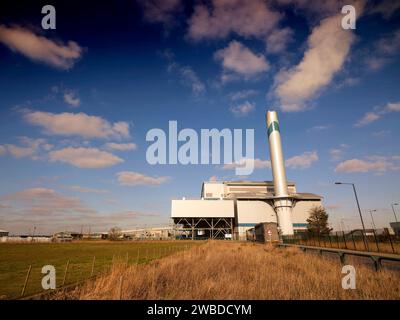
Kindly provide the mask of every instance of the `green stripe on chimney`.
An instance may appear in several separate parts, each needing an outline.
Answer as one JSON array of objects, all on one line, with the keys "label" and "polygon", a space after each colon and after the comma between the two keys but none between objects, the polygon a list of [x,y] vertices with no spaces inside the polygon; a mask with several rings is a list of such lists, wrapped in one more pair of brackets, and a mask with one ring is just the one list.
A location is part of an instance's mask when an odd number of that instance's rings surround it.
[{"label": "green stripe on chimney", "polygon": [[268,128],[268,138],[273,131],[276,131],[280,132],[279,126],[278,122],[274,121],[273,121]]}]

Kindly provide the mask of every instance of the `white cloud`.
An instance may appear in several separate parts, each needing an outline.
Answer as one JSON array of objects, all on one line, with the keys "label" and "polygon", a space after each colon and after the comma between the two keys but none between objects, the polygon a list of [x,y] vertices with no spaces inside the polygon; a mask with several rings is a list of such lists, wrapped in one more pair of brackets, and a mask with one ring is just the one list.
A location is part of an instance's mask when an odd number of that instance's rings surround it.
[{"label": "white cloud", "polygon": [[182,0],[138,0],[138,3],[142,6],[145,20],[152,23],[163,23],[167,25],[171,25],[174,21],[174,15],[179,12],[183,9]]},{"label": "white cloud", "polygon": [[247,167],[252,167],[253,164],[255,169],[271,168],[271,164],[269,160],[262,160],[257,158],[255,159],[248,158],[244,158],[240,160],[239,161],[228,164],[224,164],[221,168],[223,170],[230,170],[238,168]]},{"label": "white cloud", "polygon": [[386,111],[389,112],[400,112],[400,102],[395,102],[397,103],[388,103],[386,106]]},{"label": "white cloud", "polygon": [[251,103],[247,101],[239,105],[231,107],[230,110],[234,115],[238,117],[242,117],[246,116],[251,112],[255,110],[255,103]]},{"label": "white cloud", "polygon": [[354,127],[361,127],[369,124],[378,120],[383,116],[390,113],[395,112],[400,112],[400,102],[390,102],[385,105],[386,106],[381,106],[375,107],[373,111],[368,111],[370,112],[365,113],[363,117],[355,123]]},{"label": "white cloud", "polygon": [[108,149],[120,151],[128,151],[135,150],[137,147],[137,145],[133,143],[106,143],[105,147]]},{"label": "white cloud", "polygon": [[400,49],[400,30],[397,30],[393,32],[393,33],[386,37],[384,37],[377,41],[375,45],[376,49],[382,54],[389,55],[397,55]]},{"label": "white cloud", "polygon": [[378,131],[372,132],[372,136],[377,137],[385,137],[389,135],[390,134],[390,130],[382,130]]},{"label": "white cloud", "polygon": [[76,92],[72,91],[68,91],[64,93],[64,101],[68,104],[73,107],[79,107],[81,102]]},{"label": "white cloud", "polygon": [[122,159],[108,152],[104,151],[94,148],[78,148],[68,147],[60,150],[52,151],[48,154],[50,161],[54,162],[58,161],[70,164],[79,168],[102,168],[107,167],[123,162]]},{"label": "white cloud", "polygon": [[311,0],[274,0],[279,4],[285,6],[290,6],[294,8],[296,13],[300,11],[302,14],[303,12],[312,17],[325,17],[329,15],[332,15],[340,11],[341,7],[345,4],[352,4],[353,1],[335,0],[309,1]]},{"label": "white cloud", "polygon": [[368,51],[368,54],[365,59],[365,63],[370,70],[376,71],[382,68],[392,61],[394,60],[400,50],[400,30],[396,30],[389,35],[383,37],[374,43],[372,50]]},{"label": "white cloud", "polygon": [[265,58],[262,54],[256,54],[239,42],[234,40],[229,43],[228,47],[219,50],[215,53],[214,58],[222,63],[223,71],[223,76],[226,74],[229,80],[229,75],[237,75],[248,79],[266,71],[271,67]]},{"label": "white cloud", "polygon": [[203,94],[206,90],[205,84],[202,82],[197,74],[191,67],[187,66],[183,66],[174,60],[174,53],[169,50],[165,50],[162,55],[168,62],[168,66],[167,68],[168,72],[176,72],[181,79],[183,85],[191,88],[193,95],[198,96]]},{"label": "white cloud", "polygon": [[21,145],[10,144],[0,145],[0,154],[9,154],[14,157],[17,158],[29,157],[34,160],[38,160],[40,157],[40,151],[48,151],[52,149],[53,145],[49,144],[45,139],[34,139],[27,137],[23,136],[18,138]]},{"label": "white cloud", "polygon": [[271,168],[271,164],[269,160],[254,159],[254,168],[256,169]]},{"label": "white cloud", "polygon": [[382,173],[388,171],[393,171],[400,170],[400,164],[395,162],[399,160],[396,155],[392,157],[374,156],[370,156],[363,159],[358,159],[356,158],[344,161],[338,164],[335,169],[335,172],[351,173],[356,172],[363,172],[361,173],[369,172],[373,172]]},{"label": "white cloud", "polygon": [[382,1],[380,2],[376,5],[371,7],[369,11],[369,13],[373,14],[375,13],[382,14],[382,16],[386,19],[390,19],[393,14],[399,9],[400,9],[400,3],[399,1],[385,0],[387,1]]},{"label": "white cloud", "polygon": [[342,29],[340,22],[343,15],[339,14],[322,20],[319,25],[314,28],[307,41],[308,46],[303,58],[299,64],[286,71],[281,71],[276,78],[275,96],[279,99],[282,111],[301,111],[307,108],[306,103],[324,88],[329,85],[332,80],[334,75],[342,68],[347,57],[350,51],[350,47],[354,40],[354,36],[352,32]]},{"label": "white cloud", "polygon": [[204,93],[206,89],[204,83],[200,80],[198,76],[193,70],[193,69],[187,66],[183,66],[179,68],[179,71],[183,79],[185,85],[191,86],[190,87],[194,95],[200,95]]},{"label": "white cloud", "polygon": [[[310,167],[314,162],[318,161],[318,155],[316,151],[310,152],[304,152],[303,154],[295,156],[288,158],[285,162],[286,167],[292,169],[305,169]],[[269,160],[253,159],[248,158],[244,158],[239,161],[228,164],[223,165],[220,169],[226,170],[230,170],[243,167],[251,167],[253,163],[255,169],[260,169],[271,168],[271,163]]]},{"label": "white cloud", "polygon": [[4,210],[5,209],[11,209],[12,207],[13,206],[2,204],[0,202],[0,211]]},{"label": "white cloud", "polygon": [[368,124],[377,120],[381,117],[378,113],[372,112],[368,112],[354,125],[357,127],[363,126]]},{"label": "white cloud", "polygon": [[11,155],[16,158],[21,158],[31,156],[37,151],[33,148],[29,147],[21,147],[16,145],[10,144],[5,145],[6,148]]},{"label": "white cloud", "polygon": [[334,148],[329,151],[331,158],[332,161],[336,161],[341,159],[343,156],[343,150],[341,149],[336,149]]},{"label": "white cloud", "polygon": [[119,122],[111,123],[104,119],[98,116],[91,116],[84,113],[70,113],[66,112],[58,114],[48,112],[28,110],[25,110],[24,114],[24,118],[28,123],[42,127],[44,129],[45,133],[50,135],[81,136],[87,138],[110,138],[114,137],[119,138],[129,138],[129,124],[126,122]]},{"label": "white cloud", "polygon": [[258,94],[258,91],[250,89],[246,90],[243,90],[231,93],[230,95],[229,93],[229,98],[233,101],[234,101],[247,98],[248,97],[253,96]]},{"label": "white cloud", "polygon": [[346,144],[342,143],[339,147],[330,149],[329,152],[329,153],[331,157],[331,161],[338,161],[342,159],[346,151],[350,146]]},{"label": "white cloud", "polygon": [[285,162],[286,167],[292,169],[305,169],[310,167],[314,162],[318,161],[318,155],[316,151],[311,151],[313,152],[304,152],[303,154],[289,158]]},{"label": "white cloud", "polygon": [[51,215],[68,214],[73,215],[77,213],[93,213],[93,211],[85,206],[80,199],[73,197],[67,197],[59,193],[52,189],[44,188],[30,188],[22,191],[9,194],[2,197],[2,200],[14,202],[23,207],[22,211],[30,215],[43,216]]},{"label": "white cloud", "polygon": [[82,49],[75,41],[70,41],[66,44],[50,40],[42,36],[37,35],[25,28],[17,26],[9,27],[0,24],[0,41],[11,50],[19,53],[34,61],[38,61],[57,68],[66,70],[72,68],[73,64],[82,56]]},{"label": "white cloud", "polygon": [[117,174],[117,178],[120,185],[125,186],[151,185],[158,185],[162,184],[166,182],[171,178],[167,176],[156,177],[148,176],[137,172],[129,171],[124,171],[122,172],[118,172]]},{"label": "white cloud", "polygon": [[112,124],[111,135],[115,135],[123,138],[127,138],[130,136],[129,129],[129,123],[124,121],[120,121]]},{"label": "white cloud", "polygon": [[33,226],[37,226],[36,233],[49,234],[58,231],[67,230],[80,231],[83,224],[86,232],[88,226],[90,226],[92,231],[104,231],[115,225],[116,221],[121,225],[131,228],[138,223],[136,219],[144,218],[148,224],[147,218],[160,216],[156,213],[145,213],[132,210],[124,210],[117,212],[98,212],[90,208],[77,197],[66,196],[52,189],[46,188],[32,188],[0,196],[0,201],[5,203],[0,205],[0,214],[7,215],[7,219],[3,219],[4,227],[13,232],[18,233],[25,233]]},{"label": "white cloud", "polygon": [[212,0],[209,7],[205,4],[196,5],[193,13],[188,22],[189,25],[188,34],[189,39],[197,41],[205,39],[221,39],[226,37],[233,33],[247,38],[249,37],[264,38],[275,26],[282,16],[277,12],[271,10],[266,2],[261,0]]},{"label": "white cloud", "polygon": [[341,208],[341,206],[336,204],[330,204],[323,206],[328,210],[335,210]]},{"label": "white cloud", "polygon": [[370,70],[374,71],[378,70],[382,68],[390,62],[390,59],[381,57],[373,56],[369,56],[365,59],[365,63]]},{"label": "white cloud", "polygon": [[345,151],[345,150],[349,148],[349,146],[345,144],[341,144],[339,147],[330,149],[329,151],[331,160],[333,161],[337,161],[343,158]]},{"label": "white cloud", "polygon": [[336,88],[341,89],[339,88],[348,87],[352,87],[358,85],[360,82],[361,81],[360,78],[351,77],[347,77],[349,78],[346,78],[340,82],[336,84]]},{"label": "white cloud", "polygon": [[313,127],[312,127],[306,131],[321,131],[326,130],[332,127],[330,126],[332,125],[317,125]]},{"label": "white cloud", "polygon": [[110,192],[107,190],[102,189],[98,189],[83,187],[79,186],[75,185],[77,186],[70,186],[69,189],[70,189],[77,192],[84,193],[91,193],[100,194],[104,194]]},{"label": "white cloud", "polygon": [[286,27],[286,28],[274,30],[266,39],[266,51],[269,53],[273,54],[277,54],[282,52],[285,51],[288,44],[292,39],[293,35],[293,31],[290,28]]}]

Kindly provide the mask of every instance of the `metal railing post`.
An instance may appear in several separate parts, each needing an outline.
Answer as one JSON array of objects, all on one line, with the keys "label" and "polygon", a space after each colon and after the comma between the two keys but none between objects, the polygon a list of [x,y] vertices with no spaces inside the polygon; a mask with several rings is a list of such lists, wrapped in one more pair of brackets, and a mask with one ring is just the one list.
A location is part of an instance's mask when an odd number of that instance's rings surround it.
[{"label": "metal railing post", "polygon": [[376,245],[378,253],[379,252],[380,252],[378,244],[378,241],[376,235],[375,229],[373,229],[374,238]]},{"label": "metal railing post", "polygon": [[356,242],[355,241],[353,232],[351,232],[352,239],[354,247],[354,250],[357,250]]},{"label": "metal railing post", "polygon": [[317,237],[318,235],[318,241],[319,247],[321,247],[320,240],[320,236],[318,232]]},{"label": "metal railing post", "polygon": [[30,265],[28,269],[24,284],[21,294],[21,297],[24,296],[27,285],[31,271],[32,267],[32,265]]},{"label": "metal railing post", "polygon": [[337,231],[336,234],[336,240],[338,249],[341,249],[339,242],[339,239]]},{"label": "metal railing post", "polygon": [[391,246],[393,254],[394,253],[396,253],[396,252],[393,245],[391,237],[389,230],[387,230],[387,232]]},{"label": "metal railing post", "polygon": [[93,258],[91,271],[91,275],[92,277],[94,273],[95,261],[96,257],[94,256]]},{"label": "metal railing post", "polygon": [[345,244],[345,248],[348,249],[347,247],[346,238],[345,240],[345,235],[344,231],[342,231],[344,243]]},{"label": "metal railing post", "polygon": [[63,280],[62,285],[63,287],[65,283],[66,282],[67,274],[69,266],[70,261],[68,259],[66,266]]}]

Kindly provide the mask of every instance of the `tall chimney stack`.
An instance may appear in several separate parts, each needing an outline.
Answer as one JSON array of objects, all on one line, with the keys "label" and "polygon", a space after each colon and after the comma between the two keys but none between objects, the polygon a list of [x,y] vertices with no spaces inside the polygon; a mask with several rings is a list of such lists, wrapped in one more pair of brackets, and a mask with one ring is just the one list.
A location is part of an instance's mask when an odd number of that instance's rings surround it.
[{"label": "tall chimney stack", "polygon": [[293,235],[293,227],[291,214],[292,212],[292,200],[289,198],[285,168],[284,159],[282,149],[279,124],[277,114],[275,111],[268,111],[266,115],[267,128],[269,144],[270,156],[274,186],[274,205],[278,220],[278,225],[280,228],[282,235]]}]

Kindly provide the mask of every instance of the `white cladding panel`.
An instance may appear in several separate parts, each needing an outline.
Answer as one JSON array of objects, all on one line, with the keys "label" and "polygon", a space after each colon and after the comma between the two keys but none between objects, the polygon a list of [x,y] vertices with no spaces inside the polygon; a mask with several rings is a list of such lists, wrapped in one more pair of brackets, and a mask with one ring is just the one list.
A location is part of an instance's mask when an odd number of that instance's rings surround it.
[{"label": "white cladding panel", "polygon": [[238,221],[239,225],[243,223],[252,223],[256,224],[262,222],[277,222],[276,218],[276,214],[274,210],[271,205],[266,202],[256,200],[252,201],[242,200],[238,200],[237,203],[238,217]]},{"label": "white cladding panel", "polygon": [[316,200],[314,201],[300,201],[296,202],[294,207],[292,209],[292,222],[295,223],[306,223],[306,221],[309,217],[310,216],[310,212],[309,212],[314,206],[318,206],[322,205],[321,201]]},{"label": "white cladding panel", "polygon": [[171,214],[171,218],[188,217],[198,218],[217,217],[221,217],[234,218],[234,200],[172,200]]},{"label": "white cladding panel", "polygon": [[207,198],[218,198],[225,197],[225,185],[222,183],[204,183],[203,186],[203,192],[202,197]]}]

